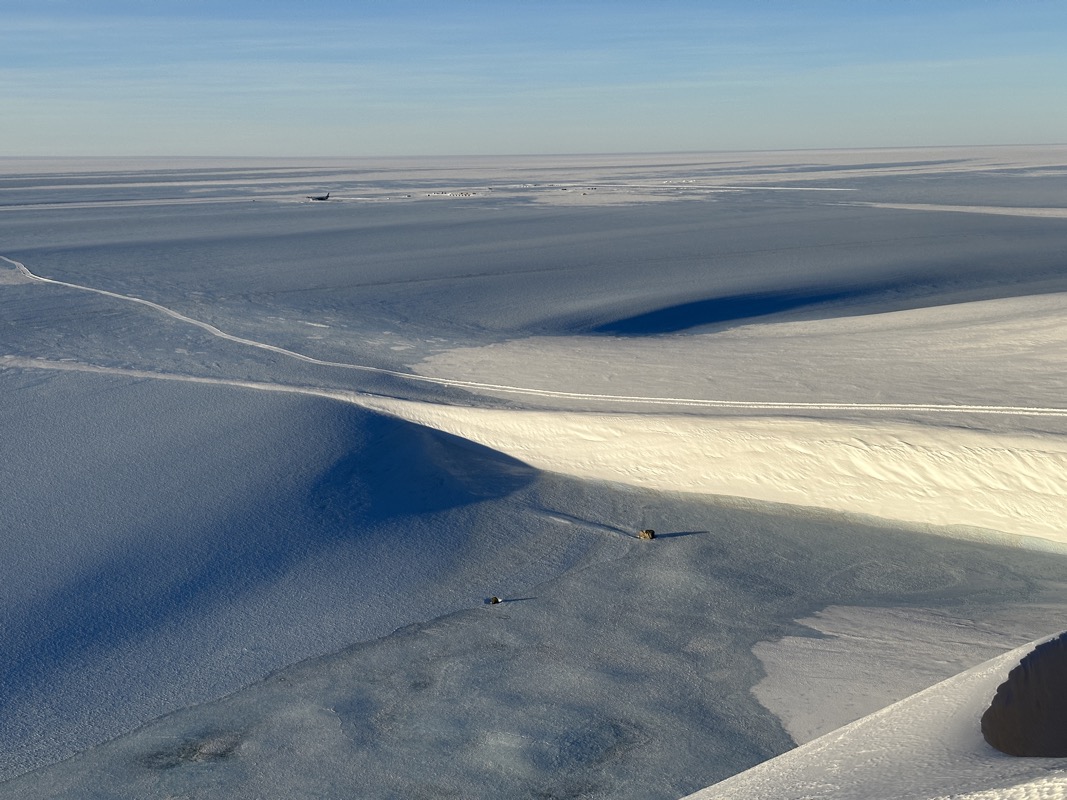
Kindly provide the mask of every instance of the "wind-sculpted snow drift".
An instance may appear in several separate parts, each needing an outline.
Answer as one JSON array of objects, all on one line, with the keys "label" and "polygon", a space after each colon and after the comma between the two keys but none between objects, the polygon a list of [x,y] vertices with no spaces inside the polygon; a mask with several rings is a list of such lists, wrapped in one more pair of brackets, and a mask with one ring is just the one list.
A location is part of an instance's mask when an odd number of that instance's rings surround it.
[{"label": "wind-sculpted snow drift", "polygon": [[983,740],[979,722],[987,703],[999,685],[1035,647],[1036,641],[1011,651],[728,780],[690,795],[687,800],[832,800],[1035,800],[1067,797],[1067,779],[1063,758],[1051,759],[1018,758],[996,751]]},{"label": "wind-sculpted snow drift", "polygon": [[1067,545],[1067,443],[1056,438],[995,435],[969,430],[915,425],[784,419],[770,417],[717,419],[655,415],[586,414],[465,409],[370,399],[366,404],[482,443],[542,469],[657,489],[739,497],[864,514],[957,531],[959,535],[978,535],[977,528],[996,538],[1037,537],[1057,545]]},{"label": "wind-sculpted snow drift", "polygon": [[5,472],[0,491],[6,530],[40,530],[38,539],[0,538],[4,702],[0,706],[0,769],[8,775],[113,736],[165,711],[217,697],[286,664],[480,601],[486,586],[512,595],[573,565],[597,540],[595,533],[526,510],[537,492],[538,471],[476,444],[332,400],[69,372],[36,386],[32,374],[4,371],[0,384],[11,401],[0,410],[7,452],[19,452],[18,469]]},{"label": "wind-sculpted snow drift", "polygon": [[[123,201],[114,200],[115,175],[15,175],[0,188],[0,397],[0,502],[8,535],[0,541],[0,646],[6,658],[0,714],[0,777],[0,797],[556,796],[673,798],[743,771],[791,747],[787,691],[804,677],[775,668],[772,689],[753,696],[768,648],[814,635],[806,622],[830,606],[886,612],[894,673],[868,654],[882,642],[872,618],[848,635],[816,634],[841,659],[849,691],[808,685],[804,725],[819,732],[860,715],[817,713],[875,683],[888,703],[986,658],[988,647],[1035,640],[1062,611],[1067,338],[1062,331],[1064,150],[904,153],[594,158],[591,163],[341,165],[125,172]],[[936,741],[926,784],[891,783],[914,769],[885,771],[859,746],[810,767],[856,763],[855,781],[782,770],[751,774],[762,798],[828,790],[835,797],[897,796],[995,792],[1012,783],[1058,791],[1054,777],[1003,769],[923,724]],[[331,189],[331,203],[299,203],[310,185]],[[914,759],[918,738],[897,750]]]}]

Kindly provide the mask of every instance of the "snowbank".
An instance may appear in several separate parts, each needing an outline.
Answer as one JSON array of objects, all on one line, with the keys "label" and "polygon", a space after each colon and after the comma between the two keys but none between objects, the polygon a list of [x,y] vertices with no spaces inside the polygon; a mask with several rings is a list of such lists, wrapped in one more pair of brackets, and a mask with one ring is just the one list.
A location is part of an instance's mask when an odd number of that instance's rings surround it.
[{"label": "snowbank", "polygon": [[1031,800],[1067,797],[1067,777],[1064,759],[1034,759],[1009,757],[994,750],[982,738],[979,721],[997,688],[1020,659],[1034,648],[1035,642],[1016,649],[730,779],[690,795],[688,800],[849,800]]},{"label": "snowbank", "polygon": [[868,515],[920,525],[930,525],[958,535],[976,535],[967,528],[987,529],[1018,537],[1034,537],[1060,545],[1067,544],[1067,442],[1058,437],[997,434],[959,428],[937,428],[918,425],[776,418],[728,418],[523,411],[464,408],[369,398],[362,404],[481,443],[543,470],[661,490],[723,495]]},{"label": "snowbank", "polygon": [[977,621],[964,615],[913,607],[882,608],[833,606],[796,622],[818,634],[806,633],[758,643],[753,650],[767,675],[751,689],[756,698],[780,720],[797,744],[804,744],[831,732],[1019,646],[1056,625],[1062,611],[1050,605],[1037,615],[1034,608],[1004,610]]}]

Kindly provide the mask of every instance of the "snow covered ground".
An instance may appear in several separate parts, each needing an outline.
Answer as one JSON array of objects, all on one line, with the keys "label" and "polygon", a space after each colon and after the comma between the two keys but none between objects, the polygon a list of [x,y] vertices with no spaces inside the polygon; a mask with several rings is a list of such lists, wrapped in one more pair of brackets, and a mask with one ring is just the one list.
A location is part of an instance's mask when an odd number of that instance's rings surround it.
[{"label": "snow covered ground", "polygon": [[[957,150],[338,162],[128,163],[0,162],[0,425],[2,429],[0,603],[4,694],[0,722],[0,797],[582,796],[679,797],[742,772],[710,796],[810,796],[1057,796],[1055,765],[991,757],[968,722],[1018,656],[966,673],[996,654],[1063,629],[1067,445],[1065,294],[1067,148]],[[882,719],[921,734],[876,745],[892,755],[830,780],[828,764],[861,757]],[[903,762],[931,743],[927,780],[893,787]],[[938,725],[911,723],[917,707],[934,712]],[[874,712],[832,741],[816,738]],[[976,759],[984,766],[961,783],[959,767]],[[879,710],[948,678],[920,699]],[[651,543],[633,538],[645,526],[662,534]],[[328,203],[302,202],[329,189]]]},{"label": "snow covered ground", "polygon": [[690,800],[769,798],[850,798],[863,797],[898,800],[954,798],[961,800],[1040,800],[1067,796],[1067,772],[1063,759],[1021,758],[1002,754],[985,743],[975,719],[980,719],[990,700],[1013,667],[1035,646],[1036,642],[1009,651],[731,779],[688,796]]}]

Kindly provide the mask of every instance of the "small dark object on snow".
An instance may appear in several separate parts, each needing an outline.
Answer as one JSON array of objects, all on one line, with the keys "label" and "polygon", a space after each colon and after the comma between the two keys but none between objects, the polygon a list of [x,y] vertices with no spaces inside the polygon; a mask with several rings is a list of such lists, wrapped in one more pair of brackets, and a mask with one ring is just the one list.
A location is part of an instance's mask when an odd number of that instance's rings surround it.
[{"label": "small dark object on snow", "polygon": [[502,602],[501,598],[500,598],[496,596],[493,596],[488,599],[487,603],[490,604],[497,604]]},{"label": "small dark object on snow", "polygon": [[655,531],[651,529],[643,529],[638,532],[638,538],[644,540],[651,540],[655,538]]}]

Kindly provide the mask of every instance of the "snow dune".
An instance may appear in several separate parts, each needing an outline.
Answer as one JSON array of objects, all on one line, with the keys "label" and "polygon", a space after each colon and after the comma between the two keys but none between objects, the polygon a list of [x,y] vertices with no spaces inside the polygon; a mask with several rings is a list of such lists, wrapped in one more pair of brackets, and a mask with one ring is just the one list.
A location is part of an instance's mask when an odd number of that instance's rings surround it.
[{"label": "snow dune", "polygon": [[860,514],[943,528],[956,534],[979,535],[971,528],[1002,532],[1012,537],[1035,537],[1058,546],[1067,544],[1067,442],[1057,437],[995,434],[961,428],[762,417],[756,419],[546,412],[459,408],[369,399],[360,402],[491,447],[543,470],[661,490],[730,496]]},{"label": "snow dune", "polygon": [[[542,469],[584,478],[615,481],[654,489],[724,495],[862,514],[961,531],[973,528],[1067,544],[1067,481],[1067,444],[1056,437],[1014,436],[957,428],[878,423],[761,418],[748,420],[652,415],[616,415],[476,409],[351,396],[360,404],[475,441]],[[1,256],[28,280],[77,289],[144,306],[204,330],[219,339],[321,365],[384,373],[395,377],[472,389],[539,396],[655,404],[682,404],[712,409],[778,410],[921,411],[1066,416],[1065,409],[923,404],[805,403],[737,402],[574,393],[416,375],[351,363],[327,362],[284,348],[230,334],[161,305],[130,296],[36,276],[21,263]]]},{"label": "snow dune", "polygon": [[[752,690],[761,703],[779,719],[798,745],[806,743],[1025,643],[1026,617],[1011,609],[993,614],[978,622],[963,615],[923,608],[833,607],[796,621],[804,629],[778,640],[761,642],[753,649],[767,674]],[[1058,625],[1062,612],[1053,603],[1044,608],[1045,627]]]},{"label": "snow dune", "polygon": [[[1015,436],[964,429],[899,424],[762,418],[746,420],[654,415],[616,415],[476,409],[351,396],[363,405],[475,441],[542,469],[584,478],[609,480],[655,489],[723,495],[861,514],[955,530],[984,529],[1067,545],[1067,480],[1067,444],[1056,437]],[[327,362],[281,347],[233,335],[161,305],[135,297],[37,276],[16,260],[1,257],[28,280],[85,291],[144,306],[224,340],[311,363],[381,373],[412,380],[473,389],[554,398],[595,399],[610,402],[689,405],[710,409],[780,410],[919,411],[1067,416],[1064,409],[922,404],[736,402],[573,393],[416,375],[351,363]]]},{"label": "snow dune", "polygon": [[1067,797],[1067,759],[1016,758],[997,752],[984,741],[979,726],[980,718],[1009,672],[1039,642],[1033,642],[1008,652],[739,775],[688,796],[687,800],[880,800],[1044,800]]},{"label": "snow dune", "polygon": [[[1028,415],[1028,419],[1002,420],[1009,428],[1034,424],[1032,411],[1064,407],[1067,384],[1062,365],[1067,363],[1067,330],[1062,321],[1067,294],[1047,293],[886,312],[790,321],[749,322],[713,332],[674,336],[636,337],[545,336],[519,338],[486,346],[454,348],[424,360],[415,366],[421,375],[463,381],[465,387],[480,394],[495,394],[488,384],[521,384],[573,409],[611,410],[597,398],[639,394],[664,398],[683,394],[692,407],[750,410],[757,408],[789,414],[827,412],[824,416],[840,418],[864,408],[881,418],[907,419],[951,425],[966,415],[969,425],[990,426],[995,420],[980,409]],[[926,406],[938,416],[917,416]]]},{"label": "snow dune", "polygon": [[541,470],[658,490],[727,496],[877,517],[930,528],[941,534],[1027,544],[1032,547],[1061,549],[1067,542],[1067,481],[1067,441],[1051,436],[992,433],[964,428],[765,417],[753,418],[617,414],[484,409],[404,401],[355,393],[151,373],[58,362],[7,359],[3,362],[32,369],[127,375],[152,379],[238,387],[339,399],[476,442]]},{"label": "snow dune", "polygon": [[6,531],[37,533],[0,536],[0,670],[4,695],[0,710],[0,776],[9,777],[111,738],[165,712],[217,698],[288,664],[479,602],[491,592],[516,594],[574,565],[603,533],[535,510],[540,475],[524,464],[466,441],[330,399],[121,374],[2,369],[0,387],[7,400],[0,412],[5,460],[0,467],[0,499]]},{"label": "snow dune", "polygon": [[[0,541],[0,637],[5,695],[0,711],[0,774],[2,798],[398,796],[673,798],[729,776],[1048,630],[1061,617],[1067,471],[1062,193],[1066,149],[982,148],[962,151],[640,156],[545,160],[331,164],[93,174],[23,175],[0,189],[1,397],[0,507],[15,534]],[[839,796],[892,796],[1061,797],[1057,776],[987,758],[945,698],[984,705],[982,680],[963,677],[706,792],[723,797]],[[847,687],[820,684],[790,665],[815,642]],[[305,185],[331,187],[344,202],[301,204]],[[892,736],[881,720],[911,722],[912,738]],[[632,538],[644,526],[662,533],[652,544]]]}]

